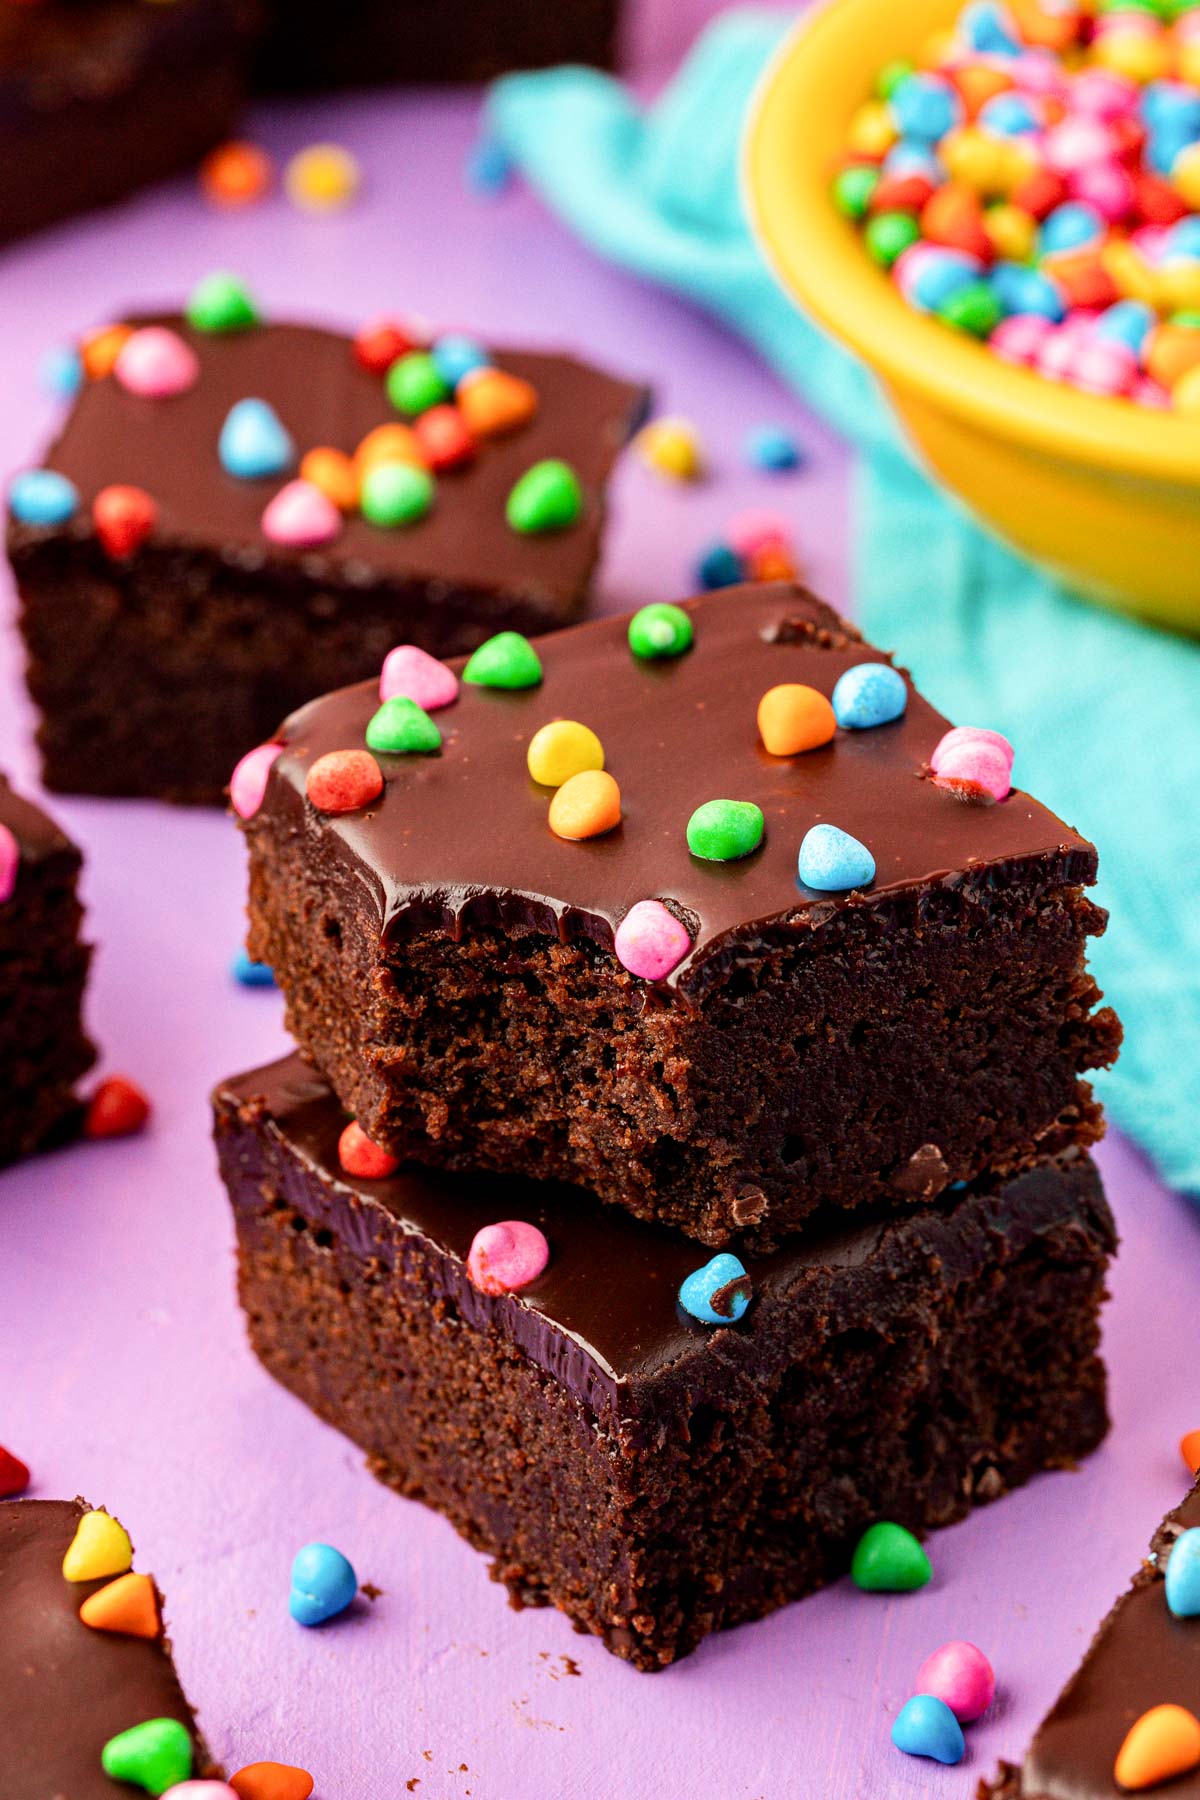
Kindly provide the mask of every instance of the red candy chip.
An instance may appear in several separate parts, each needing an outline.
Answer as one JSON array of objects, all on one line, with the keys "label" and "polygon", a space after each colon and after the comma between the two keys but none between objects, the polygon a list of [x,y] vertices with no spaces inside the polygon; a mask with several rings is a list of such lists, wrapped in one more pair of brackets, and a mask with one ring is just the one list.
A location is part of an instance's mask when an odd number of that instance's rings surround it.
[{"label": "red candy chip", "polygon": [[400,1159],[383,1150],[369,1138],[356,1121],[351,1121],[339,1136],[338,1155],[342,1169],[348,1174],[364,1179],[383,1179],[391,1175],[399,1166]]},{"label": "red candy chip", "polygon": [[1066,179],[1051,169],[1038,169],[1017,184],[1011,197],[1013,204],[1030,213],[1036,220],[1042,220],[1068,198],[1068,185]]},{"label": "red candy chip", "polygon": [[416,420],[413,429],[431,468],[437,472],[464,465],[474,457],[476,448],[475,441],[460,410],[450,403],[431,407]]},{"label": "red candy chip", "polygon": [[149,536],[156,522],[158,510],[152,497],[139,487],[127,485],[112,485],[100,490],[93,503],[92,516],[97,535],[105,552],[114,559],[131,556]]},{"label": "red candy chip", "polygon": [[306,793],[313,806],[324,812],[338,814],[358,810],[379,796],[384,786],[383,775],[374,757],[366,750],[344,750],[325,753],[310,766],[306,781]]},{"label": "red candy chip", "polygon": [[1143,171],[1135,176],[1135,205],[1138,213],[1145,222],[1152,225],[1169,226],[1181,220],[1188,212],[1187,204],[1176,188],[1168,181],[1149,171]]},{"label": "red candy chip", "polygon": [[7,1498],[20,1494],[28,1487],[30,1480],[30,1472],[27,1466],[0,1445],[0,1499]]},{"label": "red candy chip", "polygon": [[384,375],[394,361],[417,347],[411,336],[396,322],[389,319],[378,319],[370,322],[361,329],[355,338],[353,348],[356,361],[371,374]]},{"label": "red candy chip", "polygon": [[150,1104],[143,1092],[131,1080],[115,1075],[101,1082],[92,1096],[86,1113],[84,1132],[87,1137],[97,1139],[132,1135],[141,1130],[149,1118]]}]

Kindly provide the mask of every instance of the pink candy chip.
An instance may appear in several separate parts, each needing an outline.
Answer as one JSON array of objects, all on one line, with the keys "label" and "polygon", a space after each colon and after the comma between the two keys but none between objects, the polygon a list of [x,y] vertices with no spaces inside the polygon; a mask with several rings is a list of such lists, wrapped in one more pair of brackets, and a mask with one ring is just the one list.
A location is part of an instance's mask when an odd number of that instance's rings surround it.
[{"label": "pink candy chip", "polygon": [[1011,774],[1014,754],[1011,744],[1000,734],[983,728],[956,727],[944,735],[935,748],[930,760],[930,767],[937,784],[969,797],[987,796],[996,801],[1005,799],[1011,790]]},{"label": "pink candy chip", "polygon": [[415,645],[405,644],[394,648],[384,660],[380,680],[380,699],[386,701],[395,697],[403,697],[411,700],[428,712],[449,706],[458,698],[458,679],[448,667]]},{"label": "pink candy chip", "polygon": [[922,1665],[916,1677],[915,1693],[931,1695],[943,1701],[962,1724],[977,1720],[991,1706],[995,1693],[995,1676],[989,1660],[975,1645],[964,1641],[951,1641],[934,1652]]},{"label": "pink candy chip", "polygon": [[178,334],[164,327],[151,326],[135,330],[124,343],[114,364],[114,374],[119,383],[130,392],[143,397],[164,398],[180,394],[193,387],[199,376],[199,361],[194,351]]},{"label": "pink candy chip", "polygon": [[171,1787],[163,1797],[163,1800],[237,1800],[236,1790],[223,1781],[206,1779],[198,1779],[183,1782]]},{"label": "pink candy chip", "polygon": [[505,1221],[482,1228],[475,1235],[467,1258],[467,1268],[470,1279],[481,1292],[494,1295],[519,1290],[535,1280],[547,1266],[549,1259],[549,1246],[544,1234],[536,1227],[524,1221]]},{"label": "pink candy chip", "polygon": [[1046,340],[1054,332],[1055,326],[1043,314],[1012,314],[998,325],[988,342],[991,350],[1006,361],[1021,366],[1028,366],[1036,361]]},{"label": "pink candy chip", "polygon": [[644,900],[636,903],[625,916],[615,934],[614,946],[618,961],[633,975],[652,981],[664,979],[690,951],[691,943],[690,934],[659,900]]},{"label": "pink candy chip", "polygon": [[230,779],[230,799],[235,812],[245,821],[253,818],[262,804],[270,771],[282,750],[282,745],[269,743],[257,747],[244,755],[237,764]]},{"label": "pink candy chip", "polygon": [[729,546],[740,556],[747,559],[753,558],[758,552],[772,546],[785,545],[792,539],[792,527],[779,514],[755,509],[740,513],[729,522],[724,535]]},{"label": "pink candy chip", "polygon": [[8,901],[14,892],[20,863],[20,848],[14,835],[7,826],[0,824],[0,904]]},{"label": "pink candy chip", "polygon": [[315,547],[329,542],[338,536],[342,528],[342,514],[322,490],[309,481],[298,479],[288,483],[274,496],[262,515],[261,526],[264,536],[275,543],[296,547]]}]

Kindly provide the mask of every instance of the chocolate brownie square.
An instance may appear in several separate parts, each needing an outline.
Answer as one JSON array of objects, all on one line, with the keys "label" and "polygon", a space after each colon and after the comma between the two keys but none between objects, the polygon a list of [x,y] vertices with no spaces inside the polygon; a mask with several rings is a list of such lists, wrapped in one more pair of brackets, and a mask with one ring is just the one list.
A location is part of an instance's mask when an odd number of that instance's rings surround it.
[{"label": "chocolate brownie square", "polygon": [[566,6],[548,6],[537,0],[360,0],[274,0],[274,27],[263,46],[258,63],[260,84],[269,89],[435,82],[484,82],[508,70],[544,67],[565,62],[612,67],[616,57],[621,0],[573,0]]},{"label": "chocolate brownie square", "polygon": [[[292,484],[309,450],[353,455],[379,426],[403,427],[384,375],[361,365],[350,338],[315,326],[281,323],[213,330],[173,318],[148,321],[184,389],[156,399],[123,386],[121,356],[111,373],[86,381],[45,468],[69,482],[66,516],[48,522],[11,513],[7,544],[21,598],[30,690],[42,714],[39,738],[46,785],[61,791],[218,802],[237,757],[274,731],[281,717],[319,692],[366,677],[394,644],[408,640],[441,657],[469,650],[500,628],[549,631],[579,616],[600,549],[606,484],[614,459],[645,406],[645,391],[562,354],[495,350],[496,372],[534,406],[533,415],[503,433],[467,439],[463,463],[438,474],[426,516],[390,528],[368,520],[349,502],[340,523],[334,507],[327,541],[279,541],[297,522],[269,524],[264,515],[280,493],[312,497],[313,483]],[[507,522],[510,491],[535,464],[568,462],[581,488],[578,515],[559,529],[523,532]],[[231,411],[254,400],[240,452],[278,471],[256,476],[230,473],[230,446],[218,451]],[[125,539],[97,527],[113,488],[135,490]],[[407,435],[413,444],[425,426],[418,416]]]},{"label": "chocolate brownie square", "polygon": [[[1131,1727],[1148,1711],[1162,1705],[1181,1707],[1200,1718],[1200,1617],[1176,1615],[1166,1603],[1166,1575],[1174,1547],[1184,1532],[1200,1531],[1200,1488],[1197,1484],[1179,1507],[1168,1513],[1153,1540],[1150,1557],[1099,1628],[1083,1662],[1039,1728],[1021,1766],[1004,1765],[995,1783],[981,1782],[978,1800],[1118,1800],[1131,1789],[1115,1780],[1115,1763]],[[1200,1800],[1200,1766],[1150,1784],[1166,1800]]]},{"label": "chocolate brownie square", "polygon": [[170,1720],[179,1728],[176,1754],[182,1759],[190,1753],[192,1775],[218,1775],[177,1677],[167,1640],[90,1627],[79,1617],[80,1607],[109,1584],[111,1577],[80,1581],[66,1580],[62,1563],[90,1506],[78,1501],[19,1500],[0,1503],[0,1791],[6,1800],[108,1800],[130,1790],[103,1771],[101,1754],[109,1740],[151,1720]]},{"label": "chocolate brownie square", "polygon": [[38,807],[14,793],[5,778],[0,775],[0,1089],[0,1165],[7,1164],[70,1132],[79,1117],[74,1083],[94,1064],[95,1052],[82,1027],[82,1003],[91,952],[79,938],[82,912],[76,887],[82,862],[80,851]]},{"label": "chocolate brownie square", "polygon": [[244,101],[250,52],[261,22],[260,0],[170,0],[167,5],[138,0],[39,0],[38,4],[0,3],[0,243],[115,199],[195,163],[204,152],[230,134]]},{"label": "chocolate brownie square", "polygon": [[[1082,891],[1097,873],[1094,848],[1024,792],[994,803],[979,787],[930,772],[946,723],[852,627],[802,589],[782,584],[727,590],[646,620],[695,639],[676,656],[635,656],[626,619],[596,622],[537,643],[541,680],[518,689],[479,685],[469,668],[454,704],[435,712],[445,739],[436,754],[378,756],[382,792],[354,811],[331,811],[311,798],[317,759],[361,748],[380,699],[374,682],[318,699],[284,724],[262,804],[246,826],[250,852],[250,954],[275,969],[294,1038],[378,1145],[423,1163],[566,1180],[716,1246],[751,1228],[765,1245],[804,1225],[814,1211],[929,1199],[957,1180],[1004,1173],[1101,1134],[1099,1111],[1079,1072],[1113,1058],[1120,1033],[1084,965],[1085,941],[1106,919]],[[530,740],[554,720],[573,723],[572,740],[602,751],[606,770],[575,777],[622,816],[611,830],[574,842],[549,828],[564,795],[529,775]],[[769,753],[755,724],[762,696],[801,688],[826,741],[791,755]],[[848,683],[880,680],[905,711],[885,724],[833,728]],[[848,833],[857,863],[848,878],[797,864],[814,825]],[[643,914],[667,944],[674,967],[644,961],[624,943]]]},{"label": "chocolate brownie square", "polygon": [[[845,1572],[858,1535],[881,1516],[920,1532],[956,1519],[1044,1468],[1070,1465],[1106,1432],[1105,1377],[1098,1355],[1098,1313],[1115,1234],[1094,1166],[1082,1152],[891,1217],[865,1219],[741,1265],[731,1276],[745,1309],[736,1323],[700,1324],[676,1298],[704,1255],[676,1232],[638,1222],[579,1193],[517,1177],[451,1175],[410,1167],[373,1179],[347,1173],[346,1116],[322,1080],[295,1056],[225,1083],[214,1094],[218,1155],[236,1219],[240,1294],[253,1347],[273,1375],[363,1448],[379,1478],[442,1511],[469,1541],[494,1559],[493,1574],[519,1603],[556,1605],[618,1655],[649,1671],[688,1653],[709,1633],[765,1614]],[[514,1220],[516,1235],[542,1244],[529,1281],[481,1264],[478,1232]]]}]

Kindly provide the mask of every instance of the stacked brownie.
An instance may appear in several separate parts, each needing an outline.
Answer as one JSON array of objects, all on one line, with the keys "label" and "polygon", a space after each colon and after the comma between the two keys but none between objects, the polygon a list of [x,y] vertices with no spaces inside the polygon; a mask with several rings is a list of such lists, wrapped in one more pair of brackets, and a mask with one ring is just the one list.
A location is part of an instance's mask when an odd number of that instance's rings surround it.
[{"label": "stacked brownie", "polygon": [[251,857],[250,954],[273,966],[302,1055],[227,1082],[215,1094],[218,1149],[238,1224],[240,1287],[254,1346],[272,1373],[363,1446],[380,1477],[444,1510],[521,1602],[552,1602],[641,1669],[665,1666],[716,1629],[758,1616],[842,1573],[863,1528],[884,1517],[921,1532],[1093,1448],[1107,1427],[1097,1319],[1115,1233],[1088,1149],[1102,1125],[1083,1072],[1114,1057],[1120,1032],[1084,967],[1085,942],[1105,921],[1083,892],[1096,875],[1093,847],[1007,780],[1012,751],[992,732],[952,732],[886,658],[807,592],[776,583],[526,640],[507,633],[447,667],[399,653],[377,680],[332,693],[296,712],[242,770],[234,790]]}]

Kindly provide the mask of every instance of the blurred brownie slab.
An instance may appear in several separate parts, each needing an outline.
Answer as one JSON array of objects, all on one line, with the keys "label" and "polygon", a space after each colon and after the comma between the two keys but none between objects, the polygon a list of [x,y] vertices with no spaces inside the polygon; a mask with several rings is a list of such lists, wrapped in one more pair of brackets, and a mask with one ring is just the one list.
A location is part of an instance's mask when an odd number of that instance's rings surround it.
[{"label": "blurred brownie slab", "polygon": [[62,1564],[83,1517],[93,1510],[83,1501],[20,1500],[0,1503],[0,1792],[8,1800],[111,1800],[119,1792],[134,1791],[104,1773],[100,1757],[107,1741],[150,1720],[173,1720],[184,1729],[191,1746],[192,1772],[197,1776],[216,1773],[174,1669],[168,1641],[91,1628],[79,1618],[80,1607],[112,1578],[68,1582]]},{"label": "blurred brownie slab", "polygon": [[[456,702],[435,714],[445,739],[437,755],[379,755],[383,792],[362,810],[330,814],[307,799],[308,772],[325,753],[361,748],[380,695],[376,681],[323,697],[285,722],[261,807],[246,825],[251,859],[250,954],[275,969],[293,1036],[376,1144],[422,1163],[564,1180],[717,1246],[747,1230],[765,1245],[804,1225],[815,1210],[922,1200],[985,1171],[1000,1174],[1101,1134],[1099,1112],[1079,1072],[1113,1058],[1120,1032],[1084,966],[1085,941],[1105,920],[1082,890],[1096,875],[1095,849],[1024,792],[996,804],[969,804],[930,778],[929,763],[947,723],[907,684],[904,716],[872,729],[839,730],[821,747],[790,756],[768,754],[755,727],[760,697],[781,684],[808,687],[824,700],[847,670],[889,662],[811,594],[779,584],[737,589],[686,603],[695,644],[673,659],[643,660],[630,653],[628,620],[603,620],[538,642],[542,681],[517,691],[463,684]],[[587,842],[566,841],[547,828],[549,790],[530,779],[526,758],[531,737],[556,718],[590,726],[621,789],[621,823]],[[849,832],[874,858],[875,878],[850,892],[819,892],[797,880],[798,848],[818,822]],[[688,950],[662,980],[637,977],[616,956],[617,929],[640,901],[663,902]],[[685,833],[694,810],[719,797],[759,807],[765,826],[760,847],[730,862],[691,853]]]},{"label": "blurred brownie slab", "polygon": [[38,4],[0,3],[0,243],[84,210],[113,201],[196,162],[204,152],[231,133],[244,99],[250,51],[260,23],[259,0],[39,0]]},{"label": "blurred brownie slab", "polygon": [[[465,652],[502,627],[546,632],[579,616],[599,551],[608,472],[645,403],[645,391],[564,355],[496,350],[499,369],[532,385],[538,401],[534,417],[504,435],[486,437],[467,464],[437,475],[432,509],[417,522],[389,530],[350,510],[330,541],[312,545],[274,541],[264,533],[264,513],[313,448],[353,454],[376,427],[403,424],[382,376],[359,365],[347,336],[312,326],[280,323],[212,332],[171,317],[160,321],[199,362],[193,385],[164,399],[127,391],[116,373],[86,381],[45,466],[71,482],[79,502],[68,518],[45,524],[10,516],[8,547],[21,597],[30,689],[42,713],[39,741],[47,786],[64,791],[218,802],[238,756],[272,733],[283,716],[318,693],[376,672],[389,648],[406,640],[440,656]],[[584,498],[579,518],[561,530],[529,536],[508,525],[505,500],[521,475],[545,459],[565,459],[577,474]],[[218,453],[223,427],[233,407],[249,399],[267,403],[290,442],[286,468],[257,478],[231,474]],[[136,488],[153,510],[153,525],[130,550],[113,553],[92,518],[96,496],[113,486]]]},{"label": "blurred brownie slab", "polygon": [[[1180,1706],[1200,1718],[1200,1616],[1176,1616],[1167,1605],[1165,1579],[1173,1548],[1184,1532],[1200,1530],[1200,1484],[1164,1520],[1152,1543],[1150,1557],[1100,1626],[1079,1670],[1075,1673],[1036,1734],[1020,1768],[1004,1764],[995,1784],[980,1783],[978,1800],[1119,1800],[1131,1790],[1117,1781],[1113,1769],[1130,1729],[1144,1714],[1161,1705]],[[1164,1800],[1200,1800],[1200,1765],[1152,1785]]]},{"label": "blurred brownie slab", "polygon": [[274,0],[274,26],[261,51],[258,65],[260,85],[268,89],[439,82],[484,82],[508,70],[543,67],[566,62],[612,67],[616,57],[620,0],[573,0],[567,6],[547,6],[540,0],[362,0]]},{"label": "blurred brownie slab", "polygon": [[82,1027],[82,1005],[91,949],[79,939],[82,914],[77,888],[82,859],[79,850],[39,808],[16,794],[0,775],[0,1087],[0,1165],[7,1164],[68,1132],[79,1118],[74,1085],[95,1061],[95,1052]]},{"label": "blurred brownie slab", "polygon": [[[861,1530],[882,1516],[919,1531],[950,1522],[1044,1468],[1068,1465],[1095,1447],[1106,1431],[1105,1378],[1097,1353],[1099,1309],[1114,1230],[1093,1163],[1081,1152],[888,1219],[867,1219],[766,1257],[746,1256],[750,1305],[736,1325],[703,1326],[680,1308],[677,1292],[705,1255],[680,1235],[599,1206],[588,1196],[514,1177],[459,1176],[408,1168],[374,1181],[347,1174],[338,1157],[346,1116],[325,1084],[296,1056],[222,1084],[214,1096],[217,1149],[237,1222],[240,1294],[254,1348],[271,1373],[363,1448],[379,1478],[445,1513],[522,1604],[552,1603],[642,1670],[670,1664],[714,1631],[767,1613],[843,1573]],[[504,1219],[536,1227],[548,1240],[549,1262],[522,1291],[481,1292],[467,1270],[475,1233]]]}]

